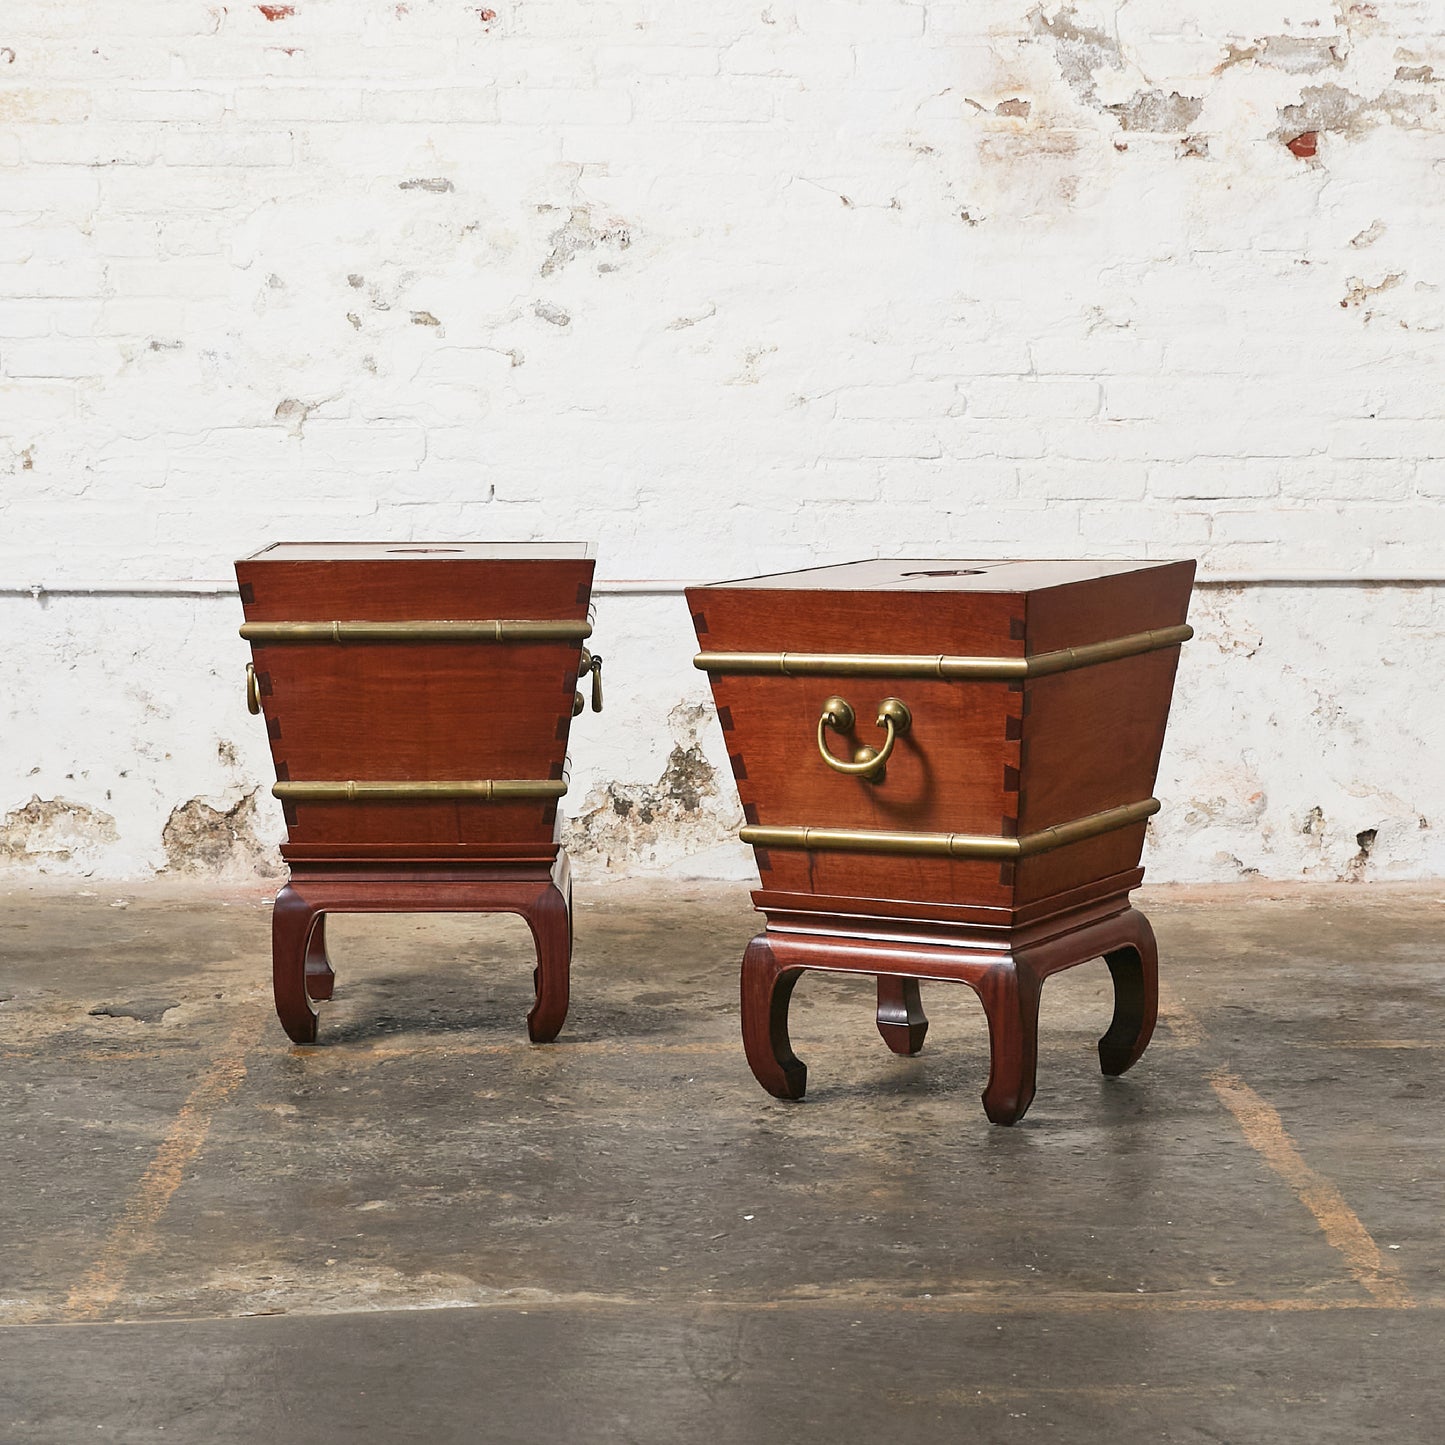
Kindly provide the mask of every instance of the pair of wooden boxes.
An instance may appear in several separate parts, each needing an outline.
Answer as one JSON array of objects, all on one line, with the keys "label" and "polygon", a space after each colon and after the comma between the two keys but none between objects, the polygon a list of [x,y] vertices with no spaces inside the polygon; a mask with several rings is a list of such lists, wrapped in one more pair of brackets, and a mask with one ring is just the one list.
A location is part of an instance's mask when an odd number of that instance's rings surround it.
[{"label": "pair of wooden boxes", "polygon": [[[687,590],[700,648],[694,664],[709,674],[763,887],[752,895],[767,924],[746,950],[742,970],[742,1030],[748,1061],[761,1084],[777,1097],[800,1098],[807,1072],[788,1044],[788,996],[808,968],[876,975],[878,1028],[891,1049],[914,1054],[924,1039],[919,979],[963,981],[980,995],[989,1021],[992,1062],[984,1109],[999,1124],[1020,1119],[1033,1097],[1039,989],[1049,974],[1102,955],[1115,981],[1115,1016],[1098,1049],[1105,1073],[1123,1073],[1146,1048],[1157,1010],[1157,961],[1149,924],[1129,903],[1139,864],[1187,610],[1194,563],[872,561]],[[315,1041],[318,1002],[333,993],[323,929],[327,912],[514,911],[527,919],[537,945],[536,1002],[527,1023],[534,1041],[554,1039],[566,1017],[571,946],[569,865],[556,839],[572,717],[586,706],[578,683],[590,673],[599,711],[601,659],[588,651],[593,563],[582,544],[335,544],[273,546],[236,566],[251,647],[248,698],[267,723],[289,838],[282,850],[292,872],[274,907],[273,964],[277,1013],[293,1041]]]}]

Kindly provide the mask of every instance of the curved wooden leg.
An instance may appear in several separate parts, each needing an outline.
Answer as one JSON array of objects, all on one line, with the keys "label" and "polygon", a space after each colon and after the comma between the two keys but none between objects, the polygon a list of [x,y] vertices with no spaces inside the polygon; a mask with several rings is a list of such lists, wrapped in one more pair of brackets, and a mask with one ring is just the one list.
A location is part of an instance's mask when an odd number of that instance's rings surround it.
[{"label": "curved wooden leg", "polygon": [[313,1001],[326,1001],[333,997],[335,976],[329,962],[325,939],[325,914],[318,914],[312,928],[306,951],[305,968],[306,991]]},{"label": "curved wooden leg", "polygon": [[877,1029],[888,1047],[897,1054],[907,1056],[915,1055],[921,1050],[928,1028],[928,1022],[921,1004],[919,979],[892,975],[878,975],[877,980]]},{"label": "curved wooden leg", "polygon": [[570,888],[565,892],[553,885],[547,885],[523,913],[534,938],[538,961],[533,976],[536,1000],[527,1018],[529,1038],[536,1043],[549,1042],[558,1035],[565,1021],[569,1003],[570,964],[572,946]]},{"label": "curved wooden leg", "polygon": [[307,990],[307,965],[311,938],[320,916],[320,911],[288,884],[277,896],[273,908],[273,987],[276,1011],[286,1033],[295,1043],[313,1043],[317,1035],[317,1014]]},{"label": "curved wooden leg", "polygon": [[1135,909],[1127,917],[1134,930],[1133,941],[1103,955],[1114,982],[1115,1005],[1112,1023],[1097,1045],[1103,1074],[1114,1076],[1123,1074],[1141,1057],[1151,1038],[1157,1020],[1158,998],[1157,949],[1152,929],[1146,917]]},{"label": "curved wooden leg", "polygon": [[1024,1116],[1034,1096],[1035,1087],[1040,980],[1016,961],[993,968],[977,986],[989,1023],[991,1050],[990,1076],[982,1100],[988,1118],[995,1124],[1012,1125]]},{"label": "curved wooden leg", "polygon": [[741,1016],[743,1041],[748,1063],[762,1087],[778,1099],[802,1099],[806,1086],[807,1068],[792,1052],[788,1031],[788,1011],[791,995],[803,969],[786,969],[779,964],[765,934],[759,934],[748,944],[741,966]]}]

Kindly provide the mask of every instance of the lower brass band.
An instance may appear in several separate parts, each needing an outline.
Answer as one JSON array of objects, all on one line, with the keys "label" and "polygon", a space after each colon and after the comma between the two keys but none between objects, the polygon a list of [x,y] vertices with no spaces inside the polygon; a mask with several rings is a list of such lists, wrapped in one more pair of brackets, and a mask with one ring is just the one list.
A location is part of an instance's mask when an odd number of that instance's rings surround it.
[{"label": "lower brass band", "polygon": [[967,834],[819,828],[743,826],[740,840],[753,846],[900,855],[1010,861],[1032,856],[1138,823],[1160,811],[1159,800],[1150,798],[1014,838]]}]

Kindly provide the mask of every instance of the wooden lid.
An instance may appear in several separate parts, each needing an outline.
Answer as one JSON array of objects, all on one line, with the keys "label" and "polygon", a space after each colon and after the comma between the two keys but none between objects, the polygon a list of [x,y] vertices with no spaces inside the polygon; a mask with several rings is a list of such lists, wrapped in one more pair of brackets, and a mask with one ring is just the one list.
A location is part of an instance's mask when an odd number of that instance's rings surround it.
[{"label": "wooden lid", "polygon": [[852,562],[711,584],[716,587],[760,590],[1024,593],[1173,565],[1169,563],[1143,560],[1030,560],[884,559]]},{"label": "wooden lid", "polygon": [[582,542],[451,542],[396,541],[392,542],[293,542],[273,544],[242,560],[273,562],[359,561],[547,561],[585,559],[591,556],[591,544]]}]

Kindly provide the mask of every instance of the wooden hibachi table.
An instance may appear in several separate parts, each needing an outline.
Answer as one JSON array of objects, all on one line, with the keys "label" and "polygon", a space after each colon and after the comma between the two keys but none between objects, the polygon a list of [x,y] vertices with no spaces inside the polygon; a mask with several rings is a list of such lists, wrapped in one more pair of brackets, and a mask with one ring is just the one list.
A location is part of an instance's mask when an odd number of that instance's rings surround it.
[{"label": "wooden hibachi table", "polygon": [[700,648],[695,664],[709,675],[762,884],[752,897],[767,923],[746,950],[742,968],[742,1030],[748,1061],[763,1087],[780,1098],[801,1098],[807,1077],[787,1034],[789,997],[809,969],[877,975],[877,1026],[890,1049],[916,1054],[927,1031],[919,980],[962,981],[978,993],[990,1025],[991,1069],[982,1102],[991,1121],[1009,1125],[1022,1117],[1034,1096],[1039,994],[1049,974],[1103,956],[1113,977],[1116,1011],[1098,1047],[1103,1072],[1120,1075],[1138,1060],[1150,1040],[1157,1012],[1157,955],[1150,925],[1128,897],[1144,876],[1139,865],[1164,736],[1194,572],[1193,561],[868,561],[691,588],[686,592]]}]

